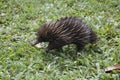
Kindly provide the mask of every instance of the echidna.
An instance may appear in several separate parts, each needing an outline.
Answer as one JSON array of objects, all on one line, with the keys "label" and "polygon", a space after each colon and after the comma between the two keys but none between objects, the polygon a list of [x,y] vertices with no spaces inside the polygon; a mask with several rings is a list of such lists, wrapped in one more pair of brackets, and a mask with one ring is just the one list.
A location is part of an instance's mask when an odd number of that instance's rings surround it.
[{"label": "echidna", "polygon": [[76,44],[77,48],[77,51],[81,51],[84,47],[86,45],[90,43],[93,44],[97,42],[98,40],[96,33],[91,29],[83,22],[81,21],[83,20],[76,18],[78,17],[64,17],[60,19],[55,22],[46,23],[41,26],[38,30],[37,34],[37,38],[35,42],[31,45],[35,45],[41,42],[49,42],[47,49],[47,51],[54,49],[60,49],[65,45],[72,44]]}]

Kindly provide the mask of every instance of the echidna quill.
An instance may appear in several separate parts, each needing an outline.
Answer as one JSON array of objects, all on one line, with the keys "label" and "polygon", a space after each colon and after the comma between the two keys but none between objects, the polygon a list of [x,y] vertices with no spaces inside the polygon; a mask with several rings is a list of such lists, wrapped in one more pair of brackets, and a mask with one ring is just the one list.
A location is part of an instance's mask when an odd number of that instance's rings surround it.
[{"label": "echidna quill", "polygon": [[76,17],[65,17],[63,18],[62,18],[58,20],[55,22],[46,23],[44,24],[38,29],[36,41],[33,43],[32,44],[33,46],[41,42],[49,42],[48,46],[46,50],[49,51],[55,49],[62,49],[63,46],[70,44],[75,44],[77,48],[76,47],[77,51],[81,51],[85,46],[86,45],[90,43],[93,44],[97,42],[98,40],[98,38],[95,32],[89,27],[80,19],[79,19]]}]

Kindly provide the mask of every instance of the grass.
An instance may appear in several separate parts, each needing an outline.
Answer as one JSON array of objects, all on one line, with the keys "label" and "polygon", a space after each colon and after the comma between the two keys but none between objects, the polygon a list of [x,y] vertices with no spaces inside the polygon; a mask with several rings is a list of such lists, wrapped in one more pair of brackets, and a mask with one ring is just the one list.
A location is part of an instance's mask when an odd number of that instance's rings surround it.
[{"label": "grass", "polygon": [[[120,4],[119,6],[120,2],[119,0],[0,0],[0,80],[116,80],[120,79],[119,74],[115,74],[111,73],[108,74],[104,72],[104,68],[116,64],[120,64]],[[71,47],[66,46],[63,48],[63,52],[58,52],[54,51],[53,54],[49,53],[45,53],[45,49],[39,49],[30,45],[30,42],[35,39],[35,34],[40,24],[42,24],[45,22],[54,21],[65,16],[77,16],[83,18],[84,22],[86,22],[93,30],[97,32],[98,36],[100,37],[100,41],[95,45],[91,46],[91,45],[86,46],[86,48],[80,53],[79,51],[76,60],[72,60],[72,54],[76,53],[75,52],[75,48],[74,45],[69,46]]]}]

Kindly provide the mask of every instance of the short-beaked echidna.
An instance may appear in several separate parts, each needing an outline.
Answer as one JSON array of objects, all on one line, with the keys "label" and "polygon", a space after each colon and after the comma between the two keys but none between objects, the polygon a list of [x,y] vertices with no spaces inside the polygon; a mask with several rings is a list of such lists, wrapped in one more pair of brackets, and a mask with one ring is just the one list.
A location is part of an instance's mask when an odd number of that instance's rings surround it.
[{"label": "short-beaked echidna", "polygon": [[83,49],[85,45],[89,44],[90,43],[92,44],[97,42],[98,40],[96,33],[89,27],[80,19],[79,19],[76,17],[64,17],[60,19],[55,22],[46,23],[41,26],[38,30],[37,34],[37,38],[35,42],[31,45],[35,45],[41,42],[49,42],[47,49],[47,51],[54,49],[60,49],[65,45],[72,44],[76,44],[77,48],[77,51],[79,51]]}]

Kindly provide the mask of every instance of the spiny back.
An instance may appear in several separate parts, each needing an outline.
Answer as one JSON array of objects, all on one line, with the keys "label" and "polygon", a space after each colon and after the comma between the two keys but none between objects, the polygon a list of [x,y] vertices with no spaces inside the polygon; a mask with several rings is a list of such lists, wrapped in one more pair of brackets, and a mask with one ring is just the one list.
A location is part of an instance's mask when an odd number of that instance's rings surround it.
[{"label": "spiny back", "polygon": [[53,22],[47,23],[41,26],[38,32],[38,33],[43,39],[44,40],[49,42],[50,41],[54,41],[63,42],[68,44],[69,43],[80,43],[80,42],[84,44],[91,43],[95,43],[97,41],[97,37],[96,33],[91,30],[86,24],[82,22],[82,20],[75,17],[63,17],[65,18],[60,18],[62,19],[58,20],[55,22]]}]

